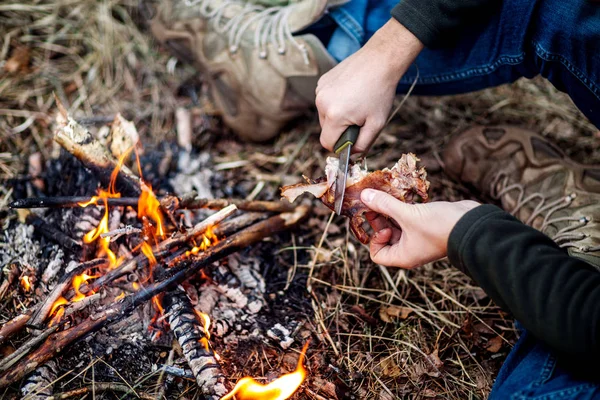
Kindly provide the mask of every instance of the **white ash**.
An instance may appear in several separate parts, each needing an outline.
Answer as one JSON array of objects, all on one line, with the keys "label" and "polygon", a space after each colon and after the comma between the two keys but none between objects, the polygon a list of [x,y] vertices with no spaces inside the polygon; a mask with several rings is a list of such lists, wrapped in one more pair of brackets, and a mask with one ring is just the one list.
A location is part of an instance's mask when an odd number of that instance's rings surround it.
[{"label": "white ash", "polygon": [[228,261],[229,268],[234,275],[238,278],[242,286],[251,289],[257,288],[260,293],[264,293],[265,289],[265,282],[259,272],[259,265],[258,260],[254,258],[242,263],[238,252],[229,256]]},{"label": "white ash", "polygon": [[57,277],[64,264],[64,253],[62,249],[58,248],[54,256],[54,258],[49,261],[42,275],[42,282],[47,285]]},{"label": "white ash", "polygon": [[220,294],[215,285],[211,283],[205,283],[200,289],[200,295],[197,303],[194,308],[199,311],[208,315],[212,315],[212,313],[216,305],[219,298]]},{"label": "white ash", "polygon": [[81,264],[74,260],[71,260],[67,265],[65,272],[68,273],[75,269],[76,268]]},{"label": "white ash", "polygon": [[195,190],[199,198],[205,198],[210,199],[214,198],[211,188],[210,181],[214,173],[211,169],[211,159],[209,153],[205,152],[196,155],[185,151],[180,151],[178,155],[178,162],[177,167],[179,171],[174,178],[170,179],[170,183],[176,195],[180,196],[191,192]]},{"label": "white ash", "polygon": [[28,376],[21,388],[21,393],[24,399],[33,400],[47,400],[53,398],[53,386],[58,374],[57,371],[57,365],[54,360],[50,360],[38,368]]},{"label": "white ash", "polygon": [[19,224],[13,229],[5,230],[0,237],[0,265],[6,265],[14,262],[31,267],[35,270],[39,270],[41,266],[40,258],[41,250],[40,243],[34,239],[34,227],[30,225]]},{"label": "white ash", "polygon": [[293,344],[294,340],[290,335],[291,333],[290,331],[279,323],[277,323],[271,328],[267,331],[267,336],[274,340],[278,342],[281,347],[285,350],[289,348]]}]

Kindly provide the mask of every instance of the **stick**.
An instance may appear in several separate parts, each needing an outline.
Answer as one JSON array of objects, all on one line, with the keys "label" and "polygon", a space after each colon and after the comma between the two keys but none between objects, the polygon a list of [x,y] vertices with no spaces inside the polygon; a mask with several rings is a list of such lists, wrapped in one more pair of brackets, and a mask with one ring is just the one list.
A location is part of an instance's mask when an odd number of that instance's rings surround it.
[{"label": "stick", "polygon": [[[96,175],[105,187],[109,187],[112,172],[118,166],[118,160],[98,141],[93,137],[89,131],[70,117],[59,99],[54,96],[59,110],[57,117],[58,128],[55,132],[54,136],[54,140],[62,146],[66,150],[77,158]],[[117,175],[115,184],[115,189],[124,195],[138,197],[141,193],[139,180],[128,167],[122,165]]]},{"label": "stick", "polygon": [[81,274],[86,270],[95,267],[106,265],[109,261],[105,259],[96,259],[80,264],[71,271],[63,276],[46,298],[37,308],[34,312],[28,325],[38,328],[41,327],[44,321],[47,317],[54,303],[69,287],[74,276]]},{"label": "stick", "polygon": [[225,385],[225,379],[220,366],[213,353],[208,347],[208,334],[202,326],[186,293],[179,287],[163,296],[163,302],[169,325],[181,347],[184,356],[190,367],[203,394],[207,400],[217,400],[227,393],[228,389]]},{"label": "stick", "polygon": [[[14,209],[25,208],[29,209],[34,208],[76,208],[81,207],[79,203],[86,203],[91,200],[91,196],[59,196],[55,197],[45,197],[17,199],[9,204],[9,207]],[[137,207],[138,199],[134,197],[126,197],[122,198],[107,198],[108,206],[128,206]],[[97,207],[104,207],[104,202],[98,202]]]},{"label": "stick", "polygon": [[30,213],[26,218],[26,223],[32,225],[36,231],[47,239],[59,244],[64,247],[72,251],[76,251],[81,250],[81,243],[70,237],[60,230],[50,225],[37,215]]},{"label": "stick", "polygon": [[191,379],[195,379],[194,376],[193,372],[190,370],[168,365],[159,365],[158,368],[159,371],[163,371],[167,374],[183,378]]},{"label": "stick", "polygon": [[30,310],[25,313],[17,316],[11,320],[5,323],[0,329],[0,344],[4,343],[4,341],[16,333],[20,331],[24,327],[31,317],[33,310]]},{"label": "stick", "polygon": [[239,232],[209,248],[204,252],[197,255],[194,259],[184,263],[178,267],[167,270],[171,275],[159,282],[154,283],[139,291],[126,297],[123,301],[114,304],[105,310],[91,316],[78,325],[60,332],[55,332],[38,348],[21,361],[14,367],[0,375],[0,388],[3,388],[21,379],[40,365],[49,360],[68,345],[99,329],[128,315],[138,306],[158,294],[174,288],[183,281],[196,274],[202,268],[226,256],[256,243],[265,238],[291,228],[308,216],[309,208],[304,206],[299,206],[293,212],[280,214],[255,224]]},{"label": "stick", "polygon": [[22,345],[17,350],[6,357],[0,362],[0,372],[5,371],[12,366],[22,358],[32,349],[49,337],[52,333],[58,329],[58,325],[56,325],[47,329],[40,334],[32,337]]},{"label": "stick", "polygon": [[[178,233],[173,237],[160,242],[153,250],[155,256],[160,252],[165,251],[184,244],[196,236],[205,232],[210,227],[217,224],[234,213],[237,209],[233,204],[212,215],[197,224],[185,233]],[[94,289],[106,284],[128,273],[134,272],[139,264],[146,261],[146,257],[142,254],[103,275],[89,286]]]},{"label": "stick", "polygon": [[[182,209],[192,210],[195,209],[221,209],[231,205],[236,205],[238,209],[246,211],[261,212],[290,212],[295,208],[290,202],[276,201],[244,200],[240,199],[198,199],[186,197],[178,198],[174,196],[164,196],[159,200],[163,208],[171,213],[177,210]],[[60,196],[56,197],[46,197],[18,199],[10,203],[9,207],[14,209],[25,208],[29,209],[34,208],[74,208],[81,207],[79,203],[85,203],[90,201],[92,197],[80,196]],[[120,198],[108,198],[107,203],[109,207],[123,206],[138,207],[138,198],[134,197],[122,197]],[[98,202],[97,207],[104,207],[104,202]]]},{"label": "stick", "polygon": [[0,300],[2,300],[5,296],[13,282],[19,277],[20,271],[16,263],[12,263],[7,267],[5,267],[5,278],[0,286]]}]

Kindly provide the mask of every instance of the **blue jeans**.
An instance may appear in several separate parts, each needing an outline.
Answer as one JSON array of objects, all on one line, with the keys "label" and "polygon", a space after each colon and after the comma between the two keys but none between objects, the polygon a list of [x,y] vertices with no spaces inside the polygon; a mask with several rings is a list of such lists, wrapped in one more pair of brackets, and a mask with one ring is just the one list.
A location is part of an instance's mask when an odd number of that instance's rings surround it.
[{"label": "blue jeans", "polygon": [[[579,108],[596,126],[600,128],[600,1],[589,0],[504,0],[487,23],[465,28],[458,43],[450,48],[433,50],[425,49],[416,60],[419,70],[419,79],[413,93],[423,95],[444,95],[470,92],[511,82],[521,77],[531,78],[538,75],[545,77],[558,89],[567,93]],[[339,61],[356,52],[390,17],[390,10],[399,0],[352,0],[340,8],[332,11],[329,16],[335,23],[331,35],[327,36],[329,52]],[[398,87],[398,92],[406,92],[416,76],[416,68],[414,64],[402,78]]]},{"label": "blue jeans", "polygon": [[[424,50],[416,60],[419,70],[419,80],[414,90],[415,95],[442,95],[464,93],[515,81],[521,77],[545,76],[558,89],[567,93],[590,121],[600,128],[600,3],[587,0],[504,0],[487,24],[466,28],[459,41],[451,48],[436,50]],[[573,370],[563,364],[553,351],[523,329],[520,338],[503,365],[489,399],[600,399],[600,385],[589,378],[577,378]],[[344,6],[331,12],[328,17],[315,27],[315,31],[327,44],[328,50],[339,62],[356,51],[390,18],[390,11],[398,0],[352,0]],[[416,67],[412,66],[397,86],[399,92],[407,91],[416,76]]]}]

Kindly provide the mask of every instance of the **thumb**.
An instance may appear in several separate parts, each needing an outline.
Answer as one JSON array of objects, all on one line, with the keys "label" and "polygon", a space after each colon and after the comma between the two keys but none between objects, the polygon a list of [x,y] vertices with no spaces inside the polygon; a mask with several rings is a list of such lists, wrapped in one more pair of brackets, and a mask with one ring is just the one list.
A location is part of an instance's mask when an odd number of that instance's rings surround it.
[{"label": "thumb", "polygon": [[408,205],[385,192],[372,189],[366,189],[361,192],[361,199],[365,205],[375,212],[394,218],[399,224],[405,217],[407,212],[411,211]]}]

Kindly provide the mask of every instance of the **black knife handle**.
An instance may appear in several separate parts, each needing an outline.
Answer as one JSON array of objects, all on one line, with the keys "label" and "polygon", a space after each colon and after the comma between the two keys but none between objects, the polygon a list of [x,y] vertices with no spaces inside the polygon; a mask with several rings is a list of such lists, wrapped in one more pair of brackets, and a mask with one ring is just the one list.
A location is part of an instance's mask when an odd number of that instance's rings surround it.
[{"label": "black knife handle", "polygon": [[340,152],[348,145],[354,145],[359,135],[360,130],[360,126],[355,125],[351,125],[346,129],[337,141],[334,147],[334,150],[336,154]]}]

